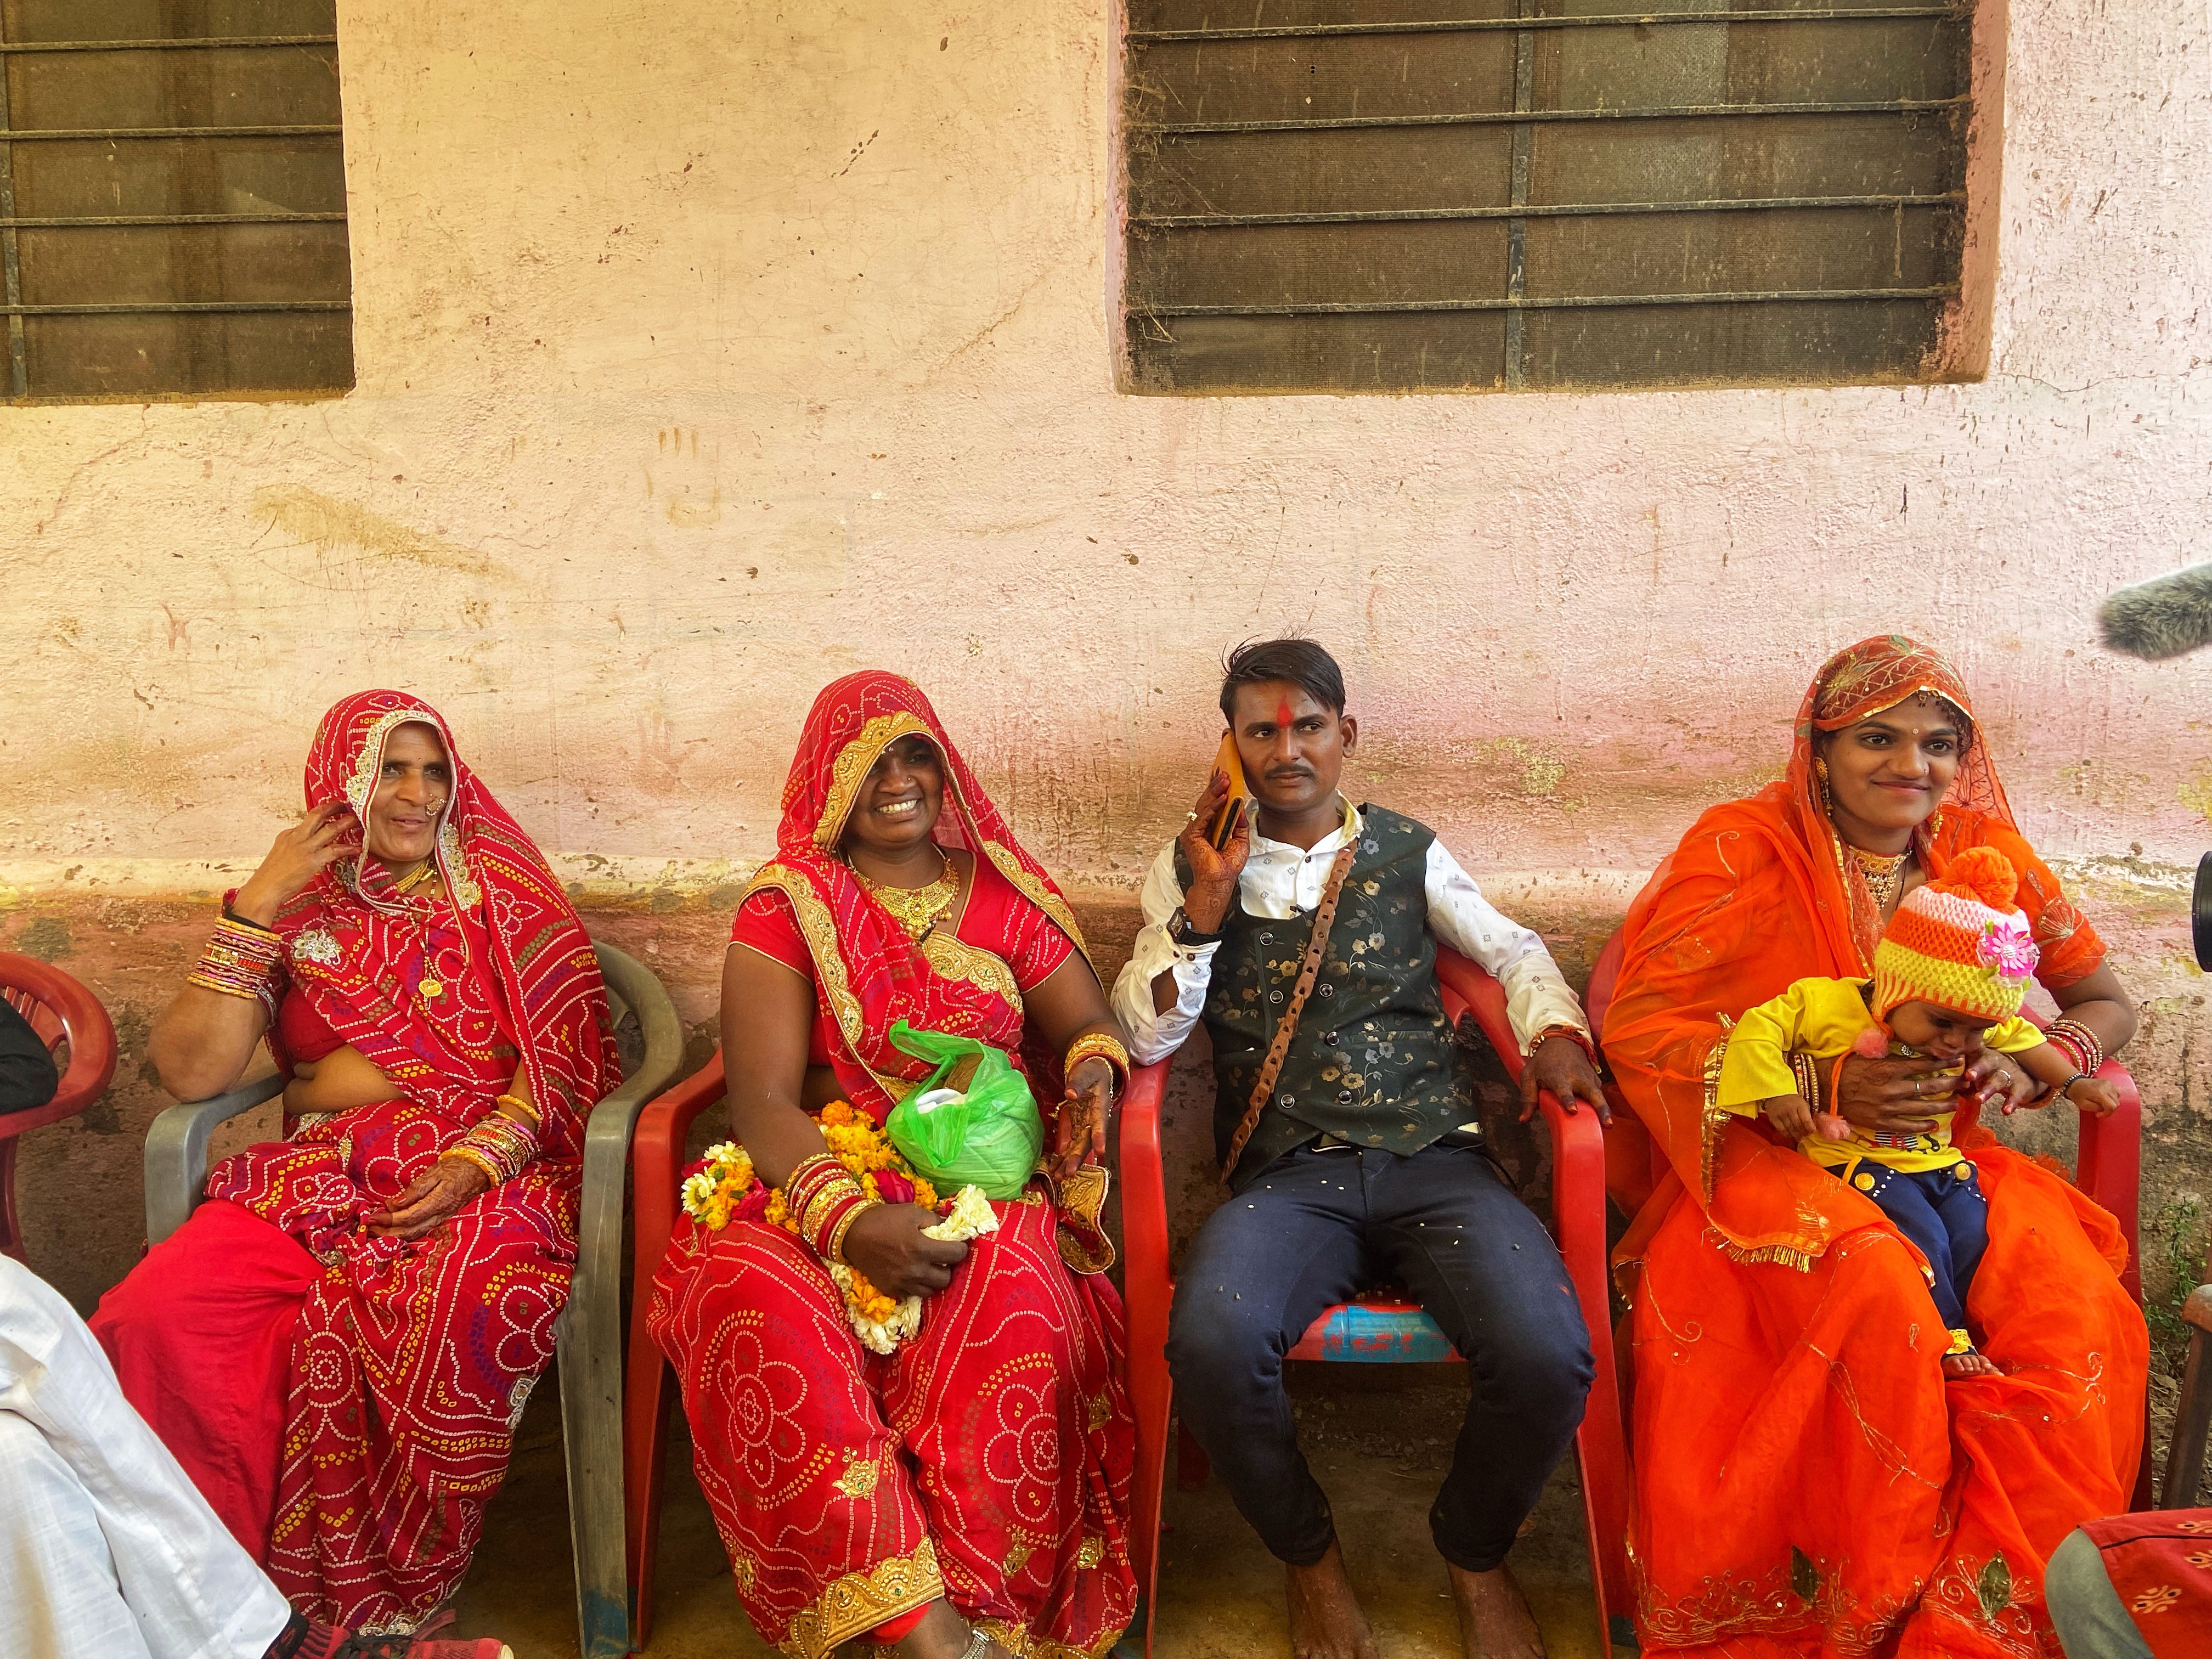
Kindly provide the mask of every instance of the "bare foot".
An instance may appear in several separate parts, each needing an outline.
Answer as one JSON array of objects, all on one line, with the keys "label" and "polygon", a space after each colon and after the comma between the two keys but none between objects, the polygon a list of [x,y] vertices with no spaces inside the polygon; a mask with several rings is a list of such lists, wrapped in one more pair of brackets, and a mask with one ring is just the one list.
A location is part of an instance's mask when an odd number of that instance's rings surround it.
[{"label": "bare foot", "polygon": [[2000,1369],[1991,1361],[1977,1351],[1969,1350],[1964,1352],[1945,1355],[1941,1362],[1943,1373],[1949,1377],[1957,1377],[2002,1375]]},{"label": "bare foot", "polygon": [[1293,1659],[1379,1659],[1379,1650],[1344,1567],[1339,1547],[1334,1540],[1322,1558],[1310,1567],[1286,1566],[1287,1598]]},{"label": "bare foot", "polygon": [[[947,1601],[940,1600],[931,1604],[921,1622],[890,1650],[901,1659],[956,1659],[965,1652],[971,1638],[971,1626]],[[1003,1646],[993,1640],[986,1649],[987,1659],[1014,1659]]]},{"label": "bare foot", "polygon": [[1460,1625],[1465,1659],[1543,1659],[1545,1651],[1540,1633],[1510,1568],[1503,1565],[1486,1572],[1472,1572],[1448,1565],[1453,1597]]}]

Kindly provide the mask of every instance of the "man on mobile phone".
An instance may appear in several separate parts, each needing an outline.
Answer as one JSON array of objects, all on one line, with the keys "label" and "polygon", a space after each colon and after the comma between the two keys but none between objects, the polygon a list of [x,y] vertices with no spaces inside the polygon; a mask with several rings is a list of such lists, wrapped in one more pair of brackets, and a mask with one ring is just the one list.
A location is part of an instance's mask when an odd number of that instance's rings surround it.
[{"label": "man on mobile phone", "polygon": [[1374,1659],[1376,1647],[1346,1572],[1326,1499],[1300,1453],[1281,1378],[1284,1357],[1321,1311],[1381,1282],[1403,1285],[1468,1360],[1473,1389],[1450,1470],[1430,1513],[1433,1537],[1446,1561],[1468,1659],[1534,1659],[1542,1643],[1504,1558],[1579,1422],[1593,1370],[1586,1330],[1557,1249],[1484,1152],[1470,1073],[1444,1016],[1435,960],[1439,943],[1468,956],[1500,979],[1522,1050],[1524,1117],[1547,1088],[1569,1109],[1606,1110],[1584,1015],[1540,938],[1494,909],[1430,830],[1384,807],[1347,804],[1337,786],[1358,737],[1338,664],[1311,641],[1248,642],[1229,657],[1219,700],[1251,796],[1217,848],[1207,836],[1231,792],[1218,769],[1145,880],[1145,923],[1112,999],[1140,1063],[1164,1058],[1204,1019],[1217,1070],[1216,1153],[1234,1197],[1207,1220],[1182,1266],[1168,1351],[1180,1413],[1270,1551],[1285,1563],[1292,1650],[1303,1659]]}]

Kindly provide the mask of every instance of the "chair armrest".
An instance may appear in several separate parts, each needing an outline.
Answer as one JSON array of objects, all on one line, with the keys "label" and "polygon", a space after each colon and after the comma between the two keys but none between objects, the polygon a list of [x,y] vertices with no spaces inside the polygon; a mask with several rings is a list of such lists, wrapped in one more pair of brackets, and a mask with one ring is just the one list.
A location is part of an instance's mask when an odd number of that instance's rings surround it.
[{"label": "chair armrest", "polygon": [[2119,1103],[2112,1114],[2101,1117],[2085,1111],[2081,1114],[2076,1164],[2076,1188],[2115,1217],[2122,1230],[2127,1249],[2127,1264],[2122,1276],[2124,1285],[2139,1305],[2142,1300],[2139,1246],[2139,1220],[2142,1105],[2138,1088],[2129,1072],[2116,1060],[2107,1060],[2096,1075],[2113,1085]]},{"label": "chair armrest", "polygon": [[2197,1286],[2184,1302],[2181,1316],[2188,1323],[2197,1329],[2212,1332],[2212,1285]]},{"label": "chair armrest", "polygon": [[1449,948],[1439,947],[1437,953],[1437,976],[1449,995],[1463,1003],[1498,1054],[1512,1081],[1517,1085],[1526,1060],[1508,1015],[1507,998],[1501,982],[1478,964]]},{"label": "chair armrest", "polygon": [[[580,1248],[580,1279],[619,1285],[623,1188],[633,1135],[646,1103],[667,1088],[682,1066],[684,1033],[672,1003],[658,977],[623,951],[605,944],[595,944],[595,954],[610,993],[637,1017],[646,1046],[637,1070],[592,1107],[586,1126]],[[602,1334],[619,1350],[619,1319],[609,1315]]]},{"label": "chair armrest", "polygon": [[118,1045],[112,1023],[104,1007],[88,988],[65,971],[18,952],[0,952],[0,988],[27,994],[35,1002],[33,1025],[41,1039],[51,1037],[46,1024],[58,1024],[70,1048],[70,1063],[58,1078],[54,1096],[40,1105],[0,1116],[0,1137],[18,1135],[72,1117],[94,1103],[107,1088],[117,1066]]},{"label": "chair armrest", "polygon": [[1616,1360],[1607,1258],[1606,1133],[1595,1111],[1580,1103],[1569,1111],[1548,1089],[1539,1095],[1539,1105],[1553,1141],[1553,1212],[1558,1243],[1588,1331],[1594,1367],[1591,1386],[1577,1442],[1583,1462],[1584,1498],[1593,1549],[1593,1565],[1603,1585],[1606,1608],[1626,1608],[1632,1604],[1632,1585],[1623,1547],[1629,1523],[1630,1469]]},{"label": "chair armrest", "polygon": [[1119,1146],[1125,1281],[1129,1286],[1164,1287],[1169,1282],[1169,1242],[1164,1194],[1164,1171],[1160,1135],[1160,1118],[1170,1062],[1163,1060],[1133,1067],[1122,1103]]},{"label": "chair armrest", "polygon": [[144,1186],[148,1243],[159,1244],[185,1223],[200,1200],[206,1179],[208,1145],[214,1127],[281,1094],[286,1084],[282,1075],[275,1073],[206,1100],[175,1105],[159,1114],[149,1129],[143,1153]]},{"label": "chair armrest", "polygon": [[637,1323],[641,1324],[647,1289],[667,1250],[677,1213],[684,1142],[690,1126],[702,1113],[723,1098],[726,1091],[724,1056],[718,1051],[707,1065],[647,1104],[639,1116],[631,1151],[635,1206],[634,1262]]},{"label": "chair armrest", "polygon": [[655,975],[616,947],[597,943],[594,950],[609,990],[639,1019],[646,1050],[637,1070],[592,1107],[586,1125],[577,1267],[565,1317],[586,1333],[586,1351],[609,1364],[608,1387],[618,1392],[621,1344],[620,1302],[624,1192],[633,1133],[646,1103],[665,1090],[682,1067],[683,1030],[672,1000]]}]

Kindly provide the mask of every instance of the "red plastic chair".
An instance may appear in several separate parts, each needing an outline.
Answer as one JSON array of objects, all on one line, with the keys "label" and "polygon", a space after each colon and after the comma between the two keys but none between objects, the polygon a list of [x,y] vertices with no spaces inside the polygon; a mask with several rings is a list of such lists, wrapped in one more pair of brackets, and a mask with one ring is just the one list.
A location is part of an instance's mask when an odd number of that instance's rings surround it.
[{"label": "red plastic chair", "polygon": [[[1610,1637],[1612,1615],[1626,1616],[1632,1602],[1625,1549],[1631,1494],[1613,1356],[1607,1273],[1602,1131],[1595,1113],[1584,1107],[1570,1115],[1547,1091],[1540,1107],[1553,1137],[1554,1231],[1589,1330],[1596,1370],[1577,1443],[1601,1636]],[[1164,1354],[1172,1288],[1159,1119],[1169,1064],[1136,1067],[1123,1108],[1120,1144],[1128,1336],[1127,1384],[1138,1426],[1131,1540],[1134,1568],[1146,1599],[1145,1648],[1151,1654],[1157,1594],[1160,1513],[1173,1390]],[[1289,1353],[1291,1358],[1399,1361],[1456,1358],[1439,1330],[1411,1303],[1364,1299],[1325,1310]],[[1522,1059],[1507,1018],[1505,993],[1494,978],[1467,958],[1441,949],[1437,962],[1448,1016],[1471,1012],[1517,1082]],[[1202,1455],[1187,1437],[1179,1454],[1186,1485],[1201,1483]]]},{"label": "red plastic chair", "polygon": [[702,1069],[646,1105],[639,1118],[631,1146],[634,1218],[634,1299],[623,1399],[626,1520],[634,1651],[646,1648],[651,1632],[655,1561],[669,1419],[677,1396],[673,1370],[646,1327],[652,1279],[667,1252],[678,1209],[685,1139],[698,1115],[723,1099],[726,1090],[723,1055],[718,1051]]},{"label": "red plastic chair", "polygon": [[58,1049],[66,1042],[70,1055],[52,1100],[36,1109],[0,1115],[0,1251],[27,1264],[13,1188],[18,1138],[26,1132],[73,1116],[97,1100],[111,1082],[117,1061],[117,1042],[112,1021],[97,999],[76,978],[36,958],[0,951],[0,996],[25,1018],[58,1059]]}]

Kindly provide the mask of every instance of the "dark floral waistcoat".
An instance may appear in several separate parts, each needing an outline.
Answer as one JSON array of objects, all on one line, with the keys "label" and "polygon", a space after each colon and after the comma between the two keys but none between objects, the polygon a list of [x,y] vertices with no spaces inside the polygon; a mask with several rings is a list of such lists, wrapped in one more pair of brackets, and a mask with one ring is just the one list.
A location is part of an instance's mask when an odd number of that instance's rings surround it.
[{"label": "dark floral waistcoat", "polygon": [[[1320,969],[1268,1103],[1232,1174],[1231,1188],[1240,1190],[1273,1159],[1322,1133],[1403,1155],[1413,1153],[1475,1116],[1473,1080],[1444,1015],[1425,893],[1427,856],[1434,835],[1425,826],[1374,805],[1361,806],[1362,830]],[[1215,1112],[1216,1156],[1224,1158],[1291,994],[1311,935],[1312,915],[1279,921],[1249,915],[1240,899],[1231,904],[1214,957],[1204,1016],[1212,1041],[1218,1088]],[[1190,872],[1178,852],[1177,873],[1187,890]]]}]

